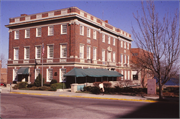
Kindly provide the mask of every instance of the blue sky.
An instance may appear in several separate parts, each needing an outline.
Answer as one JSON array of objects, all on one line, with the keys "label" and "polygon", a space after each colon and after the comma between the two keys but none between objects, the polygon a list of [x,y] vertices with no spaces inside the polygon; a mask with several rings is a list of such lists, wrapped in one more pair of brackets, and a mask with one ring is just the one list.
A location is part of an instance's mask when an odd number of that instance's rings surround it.
[{"label": "blue sky", "polygon": [[[43,0],[35,1],[13,1],[1,0],[0,5],[1,9],[0,26],[0,54],[4,54],[6,59],[8,59],[8,47],[9,41],[8,43],[9,38],[8,34],[8,28],[5,27],[5,25],[9,24],[9,18],[16,17],[20,16],[20,14],[33,14],[43,12],[60,9],[75,6],[99,18],[104,20],[108,20],[110,24],[127,32],[131,34],[132,26],[133,25],[136,29],[136,22],[134,18],[133,17],[133,13],[136,13],[137,9],[141,15],[141,1],[85,1],[87,0],[79,1],[57,1],[59,0],[53,1],[41,1]],[[170,14],[174,14],[176,8],[179,12],[179,2],[177,1],[155,1],[156,10],[159,14],[161,19],[167,11]],[[136,47],[134,42],[132,42],[132,47]],[[133,35],[132,38],[133,40]]]}]

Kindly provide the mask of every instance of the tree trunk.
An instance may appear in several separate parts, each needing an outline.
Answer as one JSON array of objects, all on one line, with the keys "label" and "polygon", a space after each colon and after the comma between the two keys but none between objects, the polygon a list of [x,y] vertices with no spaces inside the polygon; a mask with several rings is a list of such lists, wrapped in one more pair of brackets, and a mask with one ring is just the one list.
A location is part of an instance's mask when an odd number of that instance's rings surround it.
[{"label": "tree trunk", "polygon": [[162,82],[160,78],[159,87],[159,100],[162,100],[163,99],[162,90]]}]

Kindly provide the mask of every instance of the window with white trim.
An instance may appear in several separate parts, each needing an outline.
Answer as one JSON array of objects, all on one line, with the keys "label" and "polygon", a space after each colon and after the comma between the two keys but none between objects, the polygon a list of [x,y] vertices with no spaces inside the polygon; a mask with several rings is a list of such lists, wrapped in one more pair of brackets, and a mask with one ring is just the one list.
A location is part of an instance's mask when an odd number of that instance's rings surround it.
[{"label": "window with white trim", "polygon": [[129,64],[129,54],[127,57],[127,64]]},{"label": "window with white trim", "polygon": [[62,24],[61,27],[61,34],[67,34],[67,24]]},{"label": "window with white trim", "polygon": [[35,69],[35,80],[37,78],[40,73],[40,69],[38,68],[39,69]]},{"label": "window with white trim", "polygon": [[91,59],[91,47],[89,46],[87,46],[87,59]]},{"label": "window with white trim", "polygon": [[115,52],[113,52],[113,62],[115,62]]},{"label": "window with white trim", "polygon": [[41,37],[41,27],[37,28],[36,29],[36,37]]},{"label": "window with white trim", "polygon": [[24,50],[24,59],[29,59],[30,53],[30,48],[29,47],[25,47]]},{"label": "window with white trim", "polygon": [[84,35],[84,26],[80,25],[80,35]]},{"label": "window with white trim", "polygon": [[54,26],[49,26],[48,29],[48,36],[54,35]]},{"label": "window with white trim", "polygon": [[48,53],[47,54],[47,58],[53,58],[54,50],[54,46],[52,45],[48,45],[47,48]]},{"label": "window with white trim", "polygon": [[15,31],[14,32],[14,37],[15,39],[19,39],[19,30]]},{"label": "window with white trim", "polygon": [[123,54],[121,54],[121,63],[123,63]]},{"label": "window with white trim", "polygon": [[126,42],[124,42],[124,48],[126,48]]},{"label": "window with white trim", "polygon": [[26,29],[25,32],[25,38],[30,38],[30,29]]},{"label": "window with white trim", "polygon": [[129,43],[127,43],[127,48],[129,51]]},{"label": "window with white trim", "polygon": [[115,47],[115,38],[113,38],[113,44]]},{"label": "window with white trim", "polygon": [[17,77],[18,79],[17,75],[18,69],[13,69],[13,81],[17,81],[18,80]]},{"label": "window with white trim", "polygon": [[124,55],[124,64],[126,64],[126,55]]},{"label": "window with white trim", "polygon": [[87,37],[90,37],[91,29],[89,28],[87,28]]},{"label": "window with white trim", "polygon": [[14,48],[14,60],[18,60],[19,58],[19,48]]},{"label": "window with white trim", "polygon": [[110,36],[108,36],[108,44],[110,44],[111,40],[110,41]]},{"label": "window with white trim", "polygon": [[126,72],[125,70],[124,72],[124,79],[126,80],[127,79]]},{"label": "window with white trim", "polygon": [[84,59],[84,45],[82,44],[80,44],[80,54],[79,58]]},{"label": "window with white trim", "polygon": [[51,81],[53,78],[53,69],[47,69],[47,76],[46,80],[47,82],[51,82]]},{"label": "window with white trim", "polygon": [[95,46],[93,49],[93,60],[96,60],[97,58],[97,48]]},{"label": "window with white trim", "polygon": [[62,44],[61,46],[60,44],[60,50],[61,48],[60,54],[60,58],[67,58],[67,45],[66,44]]},{"label": "window with white trim", "polygon": [[111,52],[108,51],[108,60],[106,61],[111,62]]},{"label": "window with white trim", "polygon": [[102,34],[102,42],[105,42],[105,34]]},{"label": "window with white trim", "polygon": [[61,70],[60,68],[60,77],[59,82],[63,82],[65,78],[64,75],[65,73],[66,75],[66,69],[62,68]]},{"label": "window with white trim", "polygon": [[121,41],[121,48],[123,48],[123,41]]},{"label": "window with white trim", "polygon": [[[123,70],[121,70],[121,74],[123,75]],[[123,77],[122,75],[121,80],[123,80],[124,75]]]},{"label": "window with white trim", "polygon": [[35,58],[37,59],[41,59],[41,46],[36,46],[35,49]]},{"label": "window with white trim", "polygon": [[105,61],[105,51],[106,50],[102,49],[102,61]]},{"label": "window with white trim", "polygon": [[93,39],[96,39],[96,32],[97,31],[93,30]]},{"label": "window with white trim", "polygon": [[130,80],[130,71],[128,71],[128,80]]}]

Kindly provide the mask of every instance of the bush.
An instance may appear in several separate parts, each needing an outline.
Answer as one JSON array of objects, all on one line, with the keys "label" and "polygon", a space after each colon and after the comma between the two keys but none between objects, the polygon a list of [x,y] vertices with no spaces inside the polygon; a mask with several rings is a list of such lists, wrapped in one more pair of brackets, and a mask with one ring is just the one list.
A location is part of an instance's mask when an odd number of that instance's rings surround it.
[{"label": "bush", "polygon": [[56,83],[58,82],[56,81],[58,80],[52,79],[50,83],[50,85]]},{"label": "bush", "polygon": [[92,84],[96,87],[99,87],[99,84],[102,82],[95,82]]},{"label": "bush", "polygon": [[27,88],[27,84],[28,86],[27,82],[21,82],[17,84],[12,88],[14,89],[18,89]]},{"label": "bush", "polygon": [[13,84],[17,84],[17,81],[13,81]]},{"label": "bush", "polygon": [[43,85],[43,86],[47,86],[50,87],[50,84],[46,84],[48,83],[44,84]]},{"label": "bush", "polygon": [[111,87],[112,84],[110,82],[106,81],[104,81],[103,84],[105,88]]},{"label": "bush", "polygon": [[27,87],[30,88],[34,86],[34,84],[28,84]]},{"label": "bush", "polygon": [[50,91],[51,89],[51,88],[47,86],[39,87],[34,86],[28,89],[33,90],[43,90]]},{"label": "bush", "polygon": [[63,89],[64,88],[65,90],[66,86],[65,83],[55,83],[50,86],[52,91],[56,91],[58,89]]},{"label": "bush", "polygon": [[[34,81],[34,86],[40,87],[41,85],[41,79],[42,81],[41,77],[42,77],[40,73],[36,78],[35,83]],[[43,79],[43,85],[44,83],[44,77]]]}]

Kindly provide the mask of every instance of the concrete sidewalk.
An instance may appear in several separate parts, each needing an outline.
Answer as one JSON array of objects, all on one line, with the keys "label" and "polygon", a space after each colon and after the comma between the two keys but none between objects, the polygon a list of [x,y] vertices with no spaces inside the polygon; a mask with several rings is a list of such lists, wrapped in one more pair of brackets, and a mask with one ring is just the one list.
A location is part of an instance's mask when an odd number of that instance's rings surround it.
[{"label": "concrete sidewalk", "polygon": [[36,95],[49,96],[53,96],[68,97],[85,98],[97,99],[101,99],[116,100],[133,101],[150,102],[157,102],[158,96],[147,96],[143,97],[139,96],[132,96],[120,95],[116,95],[104,94],[106,95],[98,94],[81,93],[76,93],[70,92],[70,89],[65,89],[61,91],[47,91],[31,90],[13,90],[12,88],[10,93],[10,88],[8,87],[0,87],[2,89],[2,93],[20,94],[31,95]]}]

